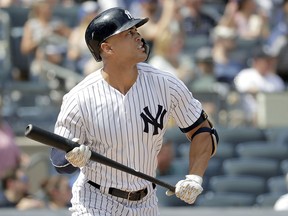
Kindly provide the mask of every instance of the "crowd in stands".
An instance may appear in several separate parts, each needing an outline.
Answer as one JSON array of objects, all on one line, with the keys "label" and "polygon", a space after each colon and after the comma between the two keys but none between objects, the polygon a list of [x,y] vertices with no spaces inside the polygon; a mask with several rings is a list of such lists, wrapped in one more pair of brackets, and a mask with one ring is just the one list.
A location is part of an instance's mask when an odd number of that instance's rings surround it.
[{"label": "crowd in stands", "polygon": [[[220,97],[220,108],[223,108],[223,100],[236,101],[229,93],[235,92],[241,96],[240,108],[243,112],[239,125],[257,127],[257,108],[256,95],[261,92],[271,93],[287,91],[288,83],[288,0],[282,0],[102,0],[94,1],[76,0],[0,0],[0,40],[8,43],[8,47],[12,49],[16,47],[16,52],[11,50],[5,54],[0,51],[0,92],[3,99],[5,83],[12,82],[40,83],[47,80],[47,68],[43,62],[48,62],[52,64],[69,70],[70,74],[61,77],[60,82],[71,76],[77,76],[83,77],[102,67],[101,62],[96,62],[86,46],[84,35],[87,26],[91,19],[101,11],[116,6],[126,8],[136,17],[149,17],[150,21],[139,29],[139,33],[146,39],[150,47],[151,54],[147,62],[156,67],[173,74],[183,81],[196,97],[202,93],[214,93]],[[29,194],[28,187],[29,180],[25,174],[25,170],[29,161],[29,157],[21,152],[14,139],[13,125],[0,116],[0,174],[1,178],[0,207],[14,207],[18,209],[41,208],[48,208],[55,209],[68,207],[71,194],[68,176],[49,176],[39,187],[40,193],[36,195]],[[158,175],[168,175],[175,171],[172,161],[177,157],[174,144],[168,139],[159,155],[159,164]],[[202,102],[206,111],[217,124],[222,125],[219,119],[220,111],[214,101]],[[12,7],[23,11],[23,16],[13,14]],[[8,71],[4,67],[6,61],[12,61]],[[9,23],[5,19],[5,13],[11,17]],[[18,31],[18,41],[15,40],[15,35]],[[288,208],[276,206],[278,210]],[[281,199],[287,199],[287,195],[283,195]],[[18,26],[17,21],[24,24]],[[22,63],[27,61],[23,68]]]}]

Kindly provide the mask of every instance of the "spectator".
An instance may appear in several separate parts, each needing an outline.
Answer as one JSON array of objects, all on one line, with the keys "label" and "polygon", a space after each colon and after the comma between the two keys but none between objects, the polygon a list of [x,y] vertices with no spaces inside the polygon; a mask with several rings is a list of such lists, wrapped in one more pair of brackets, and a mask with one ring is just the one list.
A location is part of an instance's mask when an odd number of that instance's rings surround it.
[{"label": "spectator", "polygon": [[68,39],[68,43],[67,58],[71,69],[81,74],[86,75],[95,70],[99,68],[102,64],[95,62],[93,57],[87,48],[85,40],[85,32],[86,28],[92,19],[96,16],[100,9],[99,4],[93,1],[86,1],[80,5],[79,16],[80,24],[73,29]]},{"label": "spectator", "polygon": [[197,50],[194,57],[195,65],[195,72],[194,70],[195,75],[194,79],[189,83],[188,87],[191,91],[195,97],[199,97],[199,100],[202,100],[202,104],[207,113],[212,120],[213,118],[216,123],[219,115],[220,103],[220,98],[225,97],[229,89],[229,85],[223,83],[218,81],[215,72],[215,66],[213,57],[212,52],[212,47],[202,47]]},{"label": "spectator", "polygon": [[213,42],[212,54],[214,61],[214,68],[216,77],[218,81],[227,83],[232,85],[234,77],[238,74],[238,72],[245,67],[245,59],[237,58],[232,58],[232,53],[237,52],[236,39],[236,33],[234,29],[223,25],[219,25],[214,28],[212,36]]},{"label": "spectator", "polygon": [[152,50],[154,41],[160,34],[164,34],[162,32],[168,28],[178,28],[177,23],[173,18],[174,18],[175,6],[175,1],[167,0],[163,0],[161,4],[159,0],[139,0],[139,8],[141,13],[141,17],[148,17],[150,21],[141,27],[143,28],[139,28],[139,32],[147,42],[150,46],[151,51]]},{"label": "spectator", "polygon": [[267,50],[261,47],[261,48],[256,49],[253,56],[252,63],[250,68],[244,69],[236,76],[234,81],[236,90],[241,93],[244,93],[243,103],[245,112],[248,119],[247,118],[248,123],[252,123],[253,124],[257,123],[256,115],[257,111],[257,103],[255,97],[259,92],[279,92],[284,91],[285,87],[283,80],[275,73],[275,63],[276,65],[275,59]]},{"label": "spectator", "polygon": [[9,170],[13,168],[19,167],[22,163],[26,162],[23,160],[28,157],[21,153],[21,151],[17,145],[14,138],[14,133],[11,127],[2,117],[2,112],[1,114],[2,108],[2,101],[0,96],[0,178]]},{"label": "spectator", "polygon": [[192,92],[197,91],[207,91],[211,92],[215,91],[215,85],[217,81],[214,71],[214,62],[212,54],[212,48],[210,47],[203,47],[199,49],[198,49],[194,56],[195,64],[195,77],[189,86],[189,87]]},{"label": "spectator", "polygon": [[288,17],[288,0],[283,0],[281,6],[277,7],[277,8],[273,14],[270,19],[270,23],[271,33],[268,38],[266,42],[275,55],[279,54],[280,50],[285,46],[287,42],[288,30],[288,25],[287,21]]},{"label": "spectator", "polygon": [[277,56],[275,57],[277,58],[276,73],[282,78],[286,85],[288,85],[288,60],[287,62],[288,56],[288,40],[283,47],[280,50]]},{"label": "spectator", "polygon": [[71,201],[72,195],[71,188],[69,184],[69,179],[64,175],[53,175],[55,176],[50,176],[45,179],[42,184],[41,187],[42,191],[43,191],[46,203],[46,206],[50,209],[56,210],[59,209],[66,208],[71,206],[70,199]]},{"label": "spectator", "polygon": [[247,40],[259,40],[266,39],[269,34],[268,21],[269,19],[267,13],[266,15],[262,9],[261,11],[254,0],[230,0],[226,5],[224,13],[219,22],[219,24],[231,27],[235,29],[237,34],[240,39]]},{"label": "spectator", "polygon": [[24,210],[38,208],[43,208],[44,204],[41,200],[33,198],[29,193],[29,180],[27,176],[25,175],[24,171],[18,168],[14,169],[12,169],[6,172],[6,173],[1,179],[2,186],[3,190],[0,193],[0,208],[16,208],[19,210]]},{"label": "spectator", "polygon": [[192,66],[187,56],[183,55],[182,51],[183,45],[183,34],[180,32],[172,32],[167,29],[157,36],[154,41],[154,45],[153,56],[149,59],[149,64],[164,71],[168,71],[176,76],[186,83],[191,80],[192,74]]},{"label": "spectator", "polygon": [[[275,202],[275,203],[273,207],[275,211],[288,211],[288,193],[287,193],[283,195]],[[286,179],[287,191],[288,189],[288,172],[286,175]]]},{"label": "spectator", "polygon": [[30,56],[32,64],[31,67],[31,72],[34,77],[37,77],[41,75],[41,65],[40,60],[45,59],[55,64],[60,65],[64,63],[66,52],[67,46],[66,48],[67,39],[65,38],[69,37],[71,30],[68,26],[59,20],[53,19],[52,13],[53,9],[49,2],[43,0],[39,0],[34,2],[31,8],[31,12],[30,16],[26,22],[24,26],[24,30],[22,39],[21,44],[21,51],[22,53]]},{"label": "spectator", "polygon": [[3,176],[6,171],[12,168],[14,168],[19,166],[21,162],[21,152],[19,148],[16,144],[14,139],[14,135],[12,130],[10,126],[5,122],[0,120],[0,178]]},{"label": "spectator", "polygon": [[209,37],[211,29],[212,29],[216,26],[217,22],[214,18],[207,13],[203,11],[203,0],[184,0],[182,10],[181,8],[182,19],[181,23],[186,37],[192,37],[197,35]]},{"label": "spectator", "polygon": [[271,17],[271,33],[267,41],[267,44],[273,52],[277,57],[277,66],[276,71],[279,76],[287,83],[288,83],[288,65],[287,61],[288,51],[288,39],[287,41],[288,33],[288,0],[283,0],[282,4],[275,11]]}]

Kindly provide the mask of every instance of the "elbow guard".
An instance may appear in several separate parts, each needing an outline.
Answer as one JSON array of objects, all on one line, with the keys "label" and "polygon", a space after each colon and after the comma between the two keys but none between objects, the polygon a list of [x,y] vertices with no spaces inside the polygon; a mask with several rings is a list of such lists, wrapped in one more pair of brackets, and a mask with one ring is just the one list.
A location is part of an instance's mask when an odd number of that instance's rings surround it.
[{"label": "elbow guard", "polygon": [[[219,140],[219,137],[217,132],[215,128],[214,127],[208,128],[210,127],[204,127],[200,128],[192,135],[191,140],[192,141],[194,137],[200,133],[206,132],[210,133],[212,142],[212,150],[211,157],[213,157],[217,151],[218,144]],[[212,125],[209,121],[208,119],[208,121],[210,125],[211,127]]]},{"label": "elbow guard", "polygon": [[202,111],[199,118],[198,119],[194,124],[187,128],[180,128],[180,130],[184,133],[186,133],[191,130],[195,128],[205,121],[206,120],[207,120],[210,126],[210,128],[208,127],[202,127],[200,128],[191,136],[190,141],[192,141],[194,137],[200,133],[206,132],[210,133],[212,141],[212,151],[211,156],[212,158],[215,154],[217,150],[219,139],[219,138],[218,134],[216,130],[213,126],[211,122],[208,120],[208,116],[204,110],[202,110]]},{"label": "elbow guard", "polygon": [[[212,142],[212,150],[211,157],[213,157],[217,151],[218,144],[219,140],[219,138],[218,134],[216,130],[213,126],[211,122],[208,120],[208,116],[205,112],[204,109],[201,114],[199,119],[197,121],[197,126],[206,120],[207,120],[210,126],[210,128],[208,127],[202,127],[197,130],[192,136],[190,140],[191,141],[192,141],[194,137],[200,133],[206,132],[210,133]],[[194,127],[196,127],[195,125]]]}]

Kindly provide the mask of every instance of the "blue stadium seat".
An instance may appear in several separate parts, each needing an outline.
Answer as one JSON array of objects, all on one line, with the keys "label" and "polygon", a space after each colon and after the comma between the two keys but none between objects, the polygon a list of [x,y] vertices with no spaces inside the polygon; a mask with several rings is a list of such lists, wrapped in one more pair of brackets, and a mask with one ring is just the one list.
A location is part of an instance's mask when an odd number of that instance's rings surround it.
[{"label": "blue stadium seat", "polygon": [[255,158],[243,158],[239,157],[241,158],[236,158],[226,159],[223,163],[223,168],[224,174],[231,175],[250,175],[264,177],[267,179],[273,176],[276,176],[280,174],[280,166],[278,160],[271,159]]},{"label": "blue stadium seat", "polygon": [[189,158],[185,157],[186,158],[180,157],[182,158],[175,158],[172,163],[173,171],[175,175],[183,176],[183,177],[189,173]]},{"label": "blue stadium seat", "polygon": [[215,192],[225,192],[244,193],[254,195],[258,195],[266,192],[266,183],[265,179],[260,177],[254,176],[234,176],[222,175],[220,176],[212,176],[209,181],[209,189]]},{"label": "blue stadium seat", "polygon": [[279,198],[282,194],[274,193],[263,193],[265,194],[261,194],[256,197],[255,205],[261,207],[273,207],[275,203]]},{"label": "blue stadium seat", "polygon": [[170,140],[172,140],[175,144],[176,146],[183,143],[187,143],[188,140],[184,133],[182,133],[180,129],[176,126],[168,128],[165,134],[165,139]]},{"label": "blue stadium seat", "polygon": [[79,5],[69,6],[63,6],[59,5],[53,9],[53,17],[60,19],[65,22],[68,26],[73,28],[79,24],[79,15],[78,17],[79,11]]},{"label": "blue stadium seat", "polygon": [[198,206],[203,207],[242,207],[253,206],[255,202],[255,196],[251,195],[252,194],[236,193],[228,192],[222,193],[218,193],[212,192],[210,191],[198,197],[195,204]]},{"label": "blue stadium seat", "polygon": [[270,177],[267,181],[267,185],[270,193],[283,194],[288,193],[288,183],[286,181],[286,175],[282,175],[280,176],[276,176]]},{"label": "blue stadium seat", "polygon": [[281,160],[288,158],[288,146],[284,145],[277,145],[277,144],[265,141],[251,141],[247,142],[239,143],[236,147],[236,152],[240,157],[251,158],[269,158]]},{"label": "blue stadium seat", "polygon": [[281,170],[284,175],[287,174],[288,174],[288,158],[284,160],[280,163]]},{"label": "blue stadium seat", "polygon": [[219,127],[217,130],[220,138],[221,143],[222,142],[234,144],[237,144],[242,142],[253,141],[263,141],[267,140],[267,138],[264,130],[260,128],[253,127],[249,127],[239,126],[240,127],[230,128],[223,128]]},{"label": "blue stadium seat", "polygon": [[221,175],[223,171],[222,170],[222,160],[218,158],[214,157],[210,159],[208,166],[205,172],[205,176],[208,177],[214,176],[217,175]]},{"label": "blue stadium seat", "polygon": [[220,139],[220,142],[219,142],[216,154],[215,153],[214,157],[219,159],[224,160],[228,158],[232,158],[236,156],[235,153],[235,145],[230,143],[224,142],[223,143]]}]

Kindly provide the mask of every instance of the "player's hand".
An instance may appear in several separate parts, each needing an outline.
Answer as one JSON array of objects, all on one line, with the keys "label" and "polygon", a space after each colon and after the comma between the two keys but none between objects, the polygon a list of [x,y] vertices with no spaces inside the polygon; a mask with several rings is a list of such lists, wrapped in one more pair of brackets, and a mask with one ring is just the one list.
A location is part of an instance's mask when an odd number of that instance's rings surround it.
[{"label": "player's hand", "polygon": [[[67,153],[66,153],[65,157],[69,163],[70,163],[75,167],[84,167],[87,163],[89,160],[91,156],[91,151],[90,151],[88,146],[82,145],[78,146],[80,147],[76,147],[72,149],[72,150]],[[71,140],[78,143],[79,139],[78,138],[74,138]]]},{"label": "player's hand", "polygon": [[[186,179],[185,180],[181,180],[176,184],[175,189],[175,195],[182,200],[189,204],[193,204],[198,196],[198,195],[202,193],[203,189],[201,185],[202,185],[202,177],[201,177],[197,175],[186,175]],[[167,196],[170,196],[174,194],[172,191],[168,190],[166,193]]]}]

